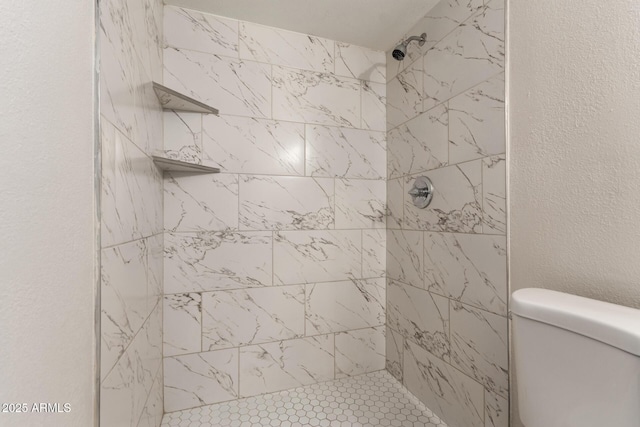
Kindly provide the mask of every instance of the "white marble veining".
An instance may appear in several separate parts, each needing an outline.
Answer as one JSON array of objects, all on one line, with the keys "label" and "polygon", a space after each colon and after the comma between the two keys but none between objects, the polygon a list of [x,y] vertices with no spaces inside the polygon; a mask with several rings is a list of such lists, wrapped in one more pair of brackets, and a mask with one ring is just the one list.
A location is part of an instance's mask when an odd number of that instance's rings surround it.
[{"label": "white marble veining", "polygon": [[274,65],[272,81],[273,85],[273,119],[319,124],[353,127],[360,127],[360,82],[354,79],[339,77],[332,74],[286,68]]},{"label": "white marble veining", "polygon": [[240,58],[283,66],[322,72],[334,72],[334,54],[335,46],[333,41],[317,37],[246,22],[240,22],[239,45]]},{"label": "white marble veining", "polygon": [[164,213],[165,231],[211,231],[238,230],[238,176],[230,174],[213,174],[201,175],[179,172],[165,172],[164,191],[165,209]]},{"label": "white marble veining", "polygon": [[184,112],[172,111],[165,111],[163,115],[164,131],[164,146],[163,155],[169,158],[197,164],[201,164],[202,160],[202,114],[198,113]]},{"label": "white marble veining", "polygon": [[507,300],[508,296],[506,270],[506,238],[501,236],[474,235],[466,234],[440,233],[425,233],[425,252],[424,257],[426,289],[483,309],[502,315],[507,315]]},{"label": "white marble veining", "polygon": [[380,83],[386,83],[385,75],[386,71],[385,53],[354,45],[340,42],[336,42],[335,73],[338,75],[355,78],[361,80]]},{"label": "white marble veining", "polygon": [[164,9],[164,35],[165,45],[172,47],[191,50],[238,58],[238,21],[182,8],[166,5]]},{"label": "white marble veining", "polygon": [[395,127],[418,115],[422,112],[423,88],[423,66],[422,61],[417,61],[393,78],[387,85],[387,129],[390,130]]},{"label": "white marble veining", "polygon": [[223,108],[226,114],[267,118],[271,116],[271,66],[257,62],[245,61],[199,52],[173,48],[165,48],[164,53],[164,85],[170,88],[176,90],[215,108]]},{"label": "white marble veining", "polygon": [[162,419],[164,414],[163,395],[163,383],[161,370],[159,370],[154,381],[148,397],[147,402],[140,418],[139,427],[157,427],[161,425]]},{"label": "white marble veining", "polygon": [[287,389],[334,379],[334,335],[319,335],[317,336],[245,347],[240,349],[240,396],[245,397]]},{"label": "white marble veining", "polygon": [[386,362],[385,369],[399,381],[403,382],[403,363],[404,341],[404,337],[400,334],[387,326],[386,329],[385,341],[386,349],[385,356],[386,354]]},{"label": "white marble veining", "polygon": [[385,283],[384,279],[358,280],[310,284],[306,285],[306,334],[311,335],[352,330],[381,325],[385,323],[385,310],[386,304]]},{"label": "white marble veining", "polygon": [[165,294],[233,289],[268,286],[272,285],[272,232],[198,232],[200,233],[165,233],[164,283],[165,287]]},{"label": "white marble veining", "polygon": [[335,374],[336,378],[342,378],[382,370],[385,366],[385,326],[338,333],[335,336],[335,362],[336,370]]},{"label": "white marble veining", "polygon": [[335,184],[335,229],[369,228],[385,228],[386,198],[386,183],[382,180],[376,180],[336,179]]},{"label": "white marble veining", "polygon": [[202,294],[203,319],[202,328],[202,344],[203,350],[213,350],[247,345],[299,337],[304,336],[305,290],[303,285],[296,285],[240,290],[208,292]]},{"label": "white marble veining", "polygon": [[505,156],[501,155],[483,159],[482,173],[483,183],[483,232],[487,234],[506,234],[506,163]]},{"label": "white marble veining", "polygon": [[163,321],[163,338],[164,342],[163,353],[163,357],[200,352],[202,348],[201,342],[202,328],[202,298],[200,293],[186,293],[184,294],[170,294],[164,296]]},{"label": "white marble veining", "polygon": [[367,230],[362,230],[362,278],[369,278],[382,277],[386,275],[386,229],[369,229]]},{"label": "white marble veining", "polygon": [[399,178],[397,179],[391,179],[387,180],[387,229],[394,229],[401,228],[404,222],[404,178]]},{"label": "white marble veining", "polygon": [[334,180],[325,178],[297,177],[276,177],[252,175],[242,175],[240,179],[240,193],[239,208],[240,226],[244,229],[267,230],[307,229],[326,229],[334,227]]},{"label": "white marble veining", "polygon": [[398,280],[416,287],[423,288],[423,241],[424,237],[422,231],[392,230],[387,230],[387,274],[390,279]]},{"label": "white marble veining", "polygon": [[223,350],[164,358],[164,406],[166,412],[170,412],[238,398],[238,349],[227,349]]},{"label": "white marble veining", "polygon": [[246,117],[206,115],[203,118],[203,146],[205,163],[218,167],[224,172],[237,173],[271,174],[284,175],[304,175],[305,149],[305,133],[303,124]]},{"label": "white marble veining", "polygon": [[384,133],[356,129],[310,125],[306,125],[306,175],[322,177],[358,178],[373,179],[381,179],[385,178],[386,158],[386,139]]},{"label": "white marble veining", "polygon": [[386,121],[386,85],[379,83],[362,81],[361,86],[361,103],[362,127],[366,129],[381,131],[385,131],[387,126]]},{"label": "white marble veining", "polygon": [[164,246],[164,239],[162,234],[157,234],[146,239],[147,253],[147,294],[146,298],[147,310],[149,314],[153,308],[161,302],[163,293],[163,268]]},{"label": "white marble veining", "polygon": [[388,157],[388,178],[394,178],[417,173],[441,167],[448,163],[449,153],[448,141],[449,125],[448,112],[446,106],[438,106],[412,119],[389,132],[387,145]]},{"label": "white marble veining", "polygon": [[509,402],[507,399],[485,390],[485,427],[509,427]]}]

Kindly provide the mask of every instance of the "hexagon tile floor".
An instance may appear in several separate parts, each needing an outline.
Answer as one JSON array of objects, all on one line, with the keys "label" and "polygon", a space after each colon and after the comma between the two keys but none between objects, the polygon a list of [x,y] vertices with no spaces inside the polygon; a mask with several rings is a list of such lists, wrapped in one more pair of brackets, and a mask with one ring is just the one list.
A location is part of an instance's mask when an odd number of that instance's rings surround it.
[{"label": "hexagon tile floor", "polygon": [[165,414],[161,427],[215,427],[222,426],[245,427],[279,426],[284,427],[320,426],[333,427],[395,426],[400,427],[448,427],[386,371],[379,371],[373,373],[243,399]]}]

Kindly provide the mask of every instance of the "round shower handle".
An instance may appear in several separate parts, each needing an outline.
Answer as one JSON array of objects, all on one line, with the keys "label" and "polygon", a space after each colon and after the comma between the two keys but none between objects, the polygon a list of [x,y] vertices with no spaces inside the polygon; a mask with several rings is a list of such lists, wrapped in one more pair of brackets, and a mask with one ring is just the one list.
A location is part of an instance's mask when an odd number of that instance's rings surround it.
[{"label": "round shower handle", "polygon": [[412,198],[413,204],[417,207],[421,209],[425,208],[431,203],[433,196],[434,189],[431,181],[428,177],[424,176],[420,176],[415,179],[412,187],[408,193]]}]

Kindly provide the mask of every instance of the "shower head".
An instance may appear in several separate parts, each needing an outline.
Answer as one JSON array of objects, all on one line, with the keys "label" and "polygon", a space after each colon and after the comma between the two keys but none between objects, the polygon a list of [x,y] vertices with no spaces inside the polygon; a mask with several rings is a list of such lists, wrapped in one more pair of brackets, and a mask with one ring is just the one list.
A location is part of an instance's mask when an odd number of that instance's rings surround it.
[{"label": "shower head", "polygon": [[418,41],[419,46],[423,46],[426,41],[426,33],[423,33],[419,36],[412,36],[403,41],[402,43],[395,47],[392,53],[393,58],[399,61],[401,61],[405,58],[408,44],[412,41]]}]

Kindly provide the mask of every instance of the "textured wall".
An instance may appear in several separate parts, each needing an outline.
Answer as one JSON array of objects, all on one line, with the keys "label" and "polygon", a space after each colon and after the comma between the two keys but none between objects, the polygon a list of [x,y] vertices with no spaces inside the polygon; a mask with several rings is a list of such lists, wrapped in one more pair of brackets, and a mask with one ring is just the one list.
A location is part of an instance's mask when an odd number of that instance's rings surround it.
[{"label": "textured wall", "polygon": [[164,83],[220,109],[220,116],[165,112],[165,149],[169,156],[219,166],[223,173],[210,175],[165,174],[164,344],[165,410],[173,411],[384,369],[386,144],[385,132],[385,53],[314,37],[172,7],[165,7]]},{"label": "textured wall", "polygon": [[640,194],[637,189],[640,173],[640,122],[638,118],[640,114],[640,4],[631,0],[604,2],[590,0],[583,2],[511,2],[509,10],[509,111],[510,282],[512,288],[541,287],[563,291],[640,308],[640,226]]},{"label": "textured wall", "polygon": [[0,138],[2,146],[0,161],[0,227],[2,238],[0,261],[0,374],[0,403],[71,403],[71,412],[67,414],[0,414],[0,426],[93,425],[95,372],[94,311],[95,219],[93,181],[93,61],[94,7],[91,1],[51,1],[47,2],[3,2],[0,6],[0,57],[2,105],[0,115]]},{"label": "textured wall", "polygon": [[[427,32],[427,42],[422,48],[412,42],[406,60],[399,62],[387,56],[388,189],[387,248],[387,369],[448,424],[463,427],[502,427],[508,425],[508,380],[505,179],[504,92],[504,5],[503,0],[481,1],[442,0],[408,34]],[[422,210],[414,207],[407,193],[416,177],[426,175],[434,184],[435,194],[430,207]]]},{"label": "textured wall", "polygon": [[162,175],[149,156],[162,145],[162,112],[151,86],[151,80],[162,81],[162,51],[161,46],[162,2],[153,0],[106,0],[100,2],[100,89],[102,170],[101,183],[101,395],[100,419],[102,427],[121,426],[159,426],[163,411],[162,399],[163,385],[161,364],[162,352],[162,207]]}]

